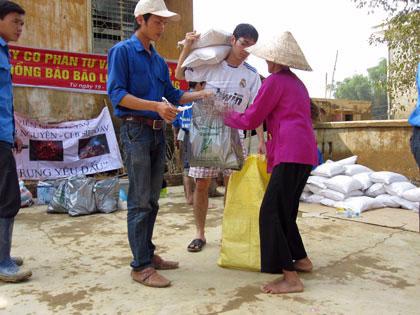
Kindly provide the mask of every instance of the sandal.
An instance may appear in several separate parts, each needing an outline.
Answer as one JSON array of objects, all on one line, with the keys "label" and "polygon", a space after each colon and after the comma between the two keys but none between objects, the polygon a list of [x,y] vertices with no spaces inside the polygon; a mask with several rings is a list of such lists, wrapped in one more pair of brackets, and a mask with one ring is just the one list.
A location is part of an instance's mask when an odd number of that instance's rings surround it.
[{"label": "sandal", "polygon": [[195,239],[188,245],[187,250],[190,252],[198,252],[202,250],[206,243],[206,241],[201,239]]}]

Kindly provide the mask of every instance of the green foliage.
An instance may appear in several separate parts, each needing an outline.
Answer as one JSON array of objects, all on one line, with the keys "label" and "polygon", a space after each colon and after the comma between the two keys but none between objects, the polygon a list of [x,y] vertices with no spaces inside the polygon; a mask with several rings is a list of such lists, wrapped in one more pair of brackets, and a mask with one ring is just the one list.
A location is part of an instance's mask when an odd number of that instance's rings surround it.
[{"label": "green foliage", "polygon": [[364,100],[371,101],[372,97],[372,91],[371,84],[368,78],[362,75],[358,74],[350,78],[346,78],[343,82],[338,82],[335,92],[335,97],[339,99]]},{"label": "green foliage", "polygon": [[[395,97],[399,91],[408,91],[413,87],[416,70],[420,54],[420,19],[419,0],[351,0],[359,8],[368,8],[370,14],[378,9],[384,10],[388,15],[382,26],[384,30],[383,32],[371,34],[370,43],[377,43],[386,42],[392,54],[388,71],[388,82],[387,87],[391,99]],[[391,108],[390,112],[391,116],[398,108]]]},{"label": "green foliage", "polygon": [[367,69],[368,76],[358,74],[346,79],[342,82],[338,82],[335,91],[335,97],[339,99],[343,99],[362,100],[371,101],[373,106],[387,106],[387,64],[386,59],[382,59],[377,66]]}]

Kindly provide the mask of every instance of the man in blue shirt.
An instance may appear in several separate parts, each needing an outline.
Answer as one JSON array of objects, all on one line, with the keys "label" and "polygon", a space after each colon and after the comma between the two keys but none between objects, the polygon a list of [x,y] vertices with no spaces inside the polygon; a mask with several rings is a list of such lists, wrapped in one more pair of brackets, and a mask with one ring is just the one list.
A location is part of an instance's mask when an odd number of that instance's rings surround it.
[{"label": "man in blue shirt", "polygon": [[[414,157],[420,170],[420,61],[418,64],[416,78],[416,83],[418,96],[417,103],[416,107],[410,116],[408,121],[413,127],[413,134],[410,140],[411,148]],[[420,230],[420,207],[419,209],[419,232]]]},{"label": "man in blue shirt", "polygon": [[0,181],[0,280],[8,282],[20,282],[26,280],[32,275],[31,271],[23,271],[18,267],[24,262],[19,258],[13,258],[10,256],[14,219],[20,208],[20,192],[15,160],[11,149],[15,147],[15,152],[20,153],[22,148],[22,143],[19,138],[15,137],[13,98],[10,58],[8,44],[9,41],[17,41],[21,34],[24,21],[24,17],[25,11],[17,4],[13,2],[0,0],[0,174],[1,172]]},{"label": "man in blue shirt", "polygon": [[152,239],[154,226],[159,206],[158,201],[164,174],[166,146],[164,134],[165,122],[171,122],[176,118],[177,110],[172,104],[184,104],[211,95],[208,91],[190,92],[185,93],[173,87],[170,80],[168,67],[164,60],[157,52],[151,42],[159,40],[163,33],[166,25],[170,21],[176,21],[180,19],[180,15],[167,10],[164,0],[139,0],[134,13],[138,27],[131,38],[117,44],[110,50],[108,58],[108,75],[107,90],[113,106],[115,116],[122,119],[120,133],[129,180],[127,221],[128,225],[128,237],[133,257],[131,264],[132,270],[131,275],[134,280],[148,286],[157,287],[166,287],[170,285],[170,281],[155,271],[159,269],[171,269],[178,268],[178,263],[164,260],[154,253],[155,249]]}]

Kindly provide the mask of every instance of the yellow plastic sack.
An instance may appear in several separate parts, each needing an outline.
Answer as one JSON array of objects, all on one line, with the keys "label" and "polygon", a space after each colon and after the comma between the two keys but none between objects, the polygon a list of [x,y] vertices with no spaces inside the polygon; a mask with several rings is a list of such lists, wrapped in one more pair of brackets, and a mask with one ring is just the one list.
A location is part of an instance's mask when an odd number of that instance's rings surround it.
[{"label": "yellow plastic sack", "polygon": [[233,173],[230,178],[227,191],[227,196],[223,219],[222,232],[222,243],[220,256],[218,260],[218,265],[223,267],[256,271],[260,271],[260,247],[259,224],[259,215],[260,207],[269,179],[266,169],[267,165],[264,156],[258,155],[252,155],[247,158],[241,171]]}]

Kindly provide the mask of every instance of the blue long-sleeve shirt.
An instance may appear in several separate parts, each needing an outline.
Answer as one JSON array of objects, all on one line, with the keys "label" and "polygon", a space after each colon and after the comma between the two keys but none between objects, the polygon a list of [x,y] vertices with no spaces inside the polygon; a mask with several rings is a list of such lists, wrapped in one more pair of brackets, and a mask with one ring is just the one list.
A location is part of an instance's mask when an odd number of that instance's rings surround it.
[{"label": "blue long-sleeve shirt", "polygon": [[9,61],[9,51],[8,46],[4,39],[0,36],[0,141],[4,141],[13,144],[14,142],[14,128],[15,130],[14,121],[13,94],[11,72],[11,65]]},{"label": "blue long-sleeve shirt", "polygon": [[156,119],[162,119],[157,112],[152,111],[132,110],[119,105],[122,99],[128,94],[132,95],[139,98],[152,101],[162,101],[162,97],[164,97],[173,104],[178,104],[179,100],[182,96],[184,92],[173,87],[170,79],[168,67],[165,61],[156,51],[152,45],[150,47],[151,54],[148,53],[139,39],[133,34],[131,38],[117,44],[109,51],[108,60],[108,73],[107,90],[113,106],[115,116],[120,117],[127,115],[133,115],[144,116]]},{"label": "blue long-sleeve shirt", "polygon": [[420,61],[418,64],[416,79],[417,93],[418,95],[416,108],[414,110],[411,114],[408,121],[411,125],[416,127],[420,127]]}]

